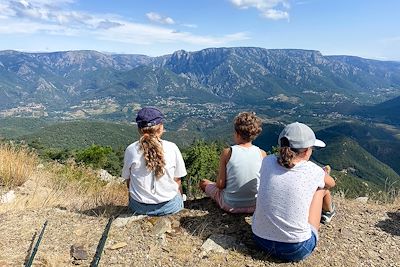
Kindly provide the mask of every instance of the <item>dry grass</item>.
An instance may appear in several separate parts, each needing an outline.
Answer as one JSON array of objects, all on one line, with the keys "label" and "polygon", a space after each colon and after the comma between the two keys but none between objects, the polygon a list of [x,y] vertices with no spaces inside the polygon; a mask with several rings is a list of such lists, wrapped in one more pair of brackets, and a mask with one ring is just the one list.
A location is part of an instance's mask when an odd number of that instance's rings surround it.
[{"label": "dry grass", "polygon": [[126,185],[117,181],[109,183],[104,182],[99,179],[98,172],[88,167],[76,164],[73,160],[64,164],[60,164],[56,162],[50,162],[42,164],[38,167],[38,158],[35,154],[23,149],[17,149],[10,146],[2,146],[0,152],[0,170],[1,176],[6,178],[0,179],[5,188],[16,190],[17,200],[9,204],[0,205],[0,213],[12,210],[18,210],[59,207],[80,212],[90,212],[99,215],[114,213],[122,206],[126,206],[128,201]]},{"label": "dry grass", "polygon": [[104,207],[102,208],[117,206],[126,205],[127,201],[127,190],[125,184],[116,182],[107,183],[100,180],[96,171],[86,166],[78,165],[75,162],[71,161],[66,164],[59,164],[55,163],[47,165],[48,174],[50,179],[47,179],[55,195],[47,202],[71,209],[76,209],[81,211]]},{"label": "dry grass", "polygon": [[38,159],[37,155],[33,153],[26,148],[22,147],[17,147],[12,145],[6,144],[0,144],[0,185],[8,188],[22,185],[34,172],[38,163]]}]

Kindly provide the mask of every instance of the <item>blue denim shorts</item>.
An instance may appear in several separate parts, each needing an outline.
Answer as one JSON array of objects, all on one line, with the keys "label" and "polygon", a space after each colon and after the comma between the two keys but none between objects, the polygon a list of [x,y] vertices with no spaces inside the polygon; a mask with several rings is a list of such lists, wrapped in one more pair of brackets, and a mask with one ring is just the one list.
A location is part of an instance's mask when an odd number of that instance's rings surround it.
[{"label": "blue denim shorts", "polygon": [[289,243],[274,241],[267,240],[257,236],[257,235],[253,234],[253,239],[258,246],[271,257],[277,259],[285,261],[299,261],[304,259],[311,255],[317,244],[318,238],[318,233],[316,229],[312,226],[312,236],[307,240],[302,242],[296,243]]},{"label": "blue denim shorts", "polygon": [[177,213],[178,212],[183,209],[183,201],[182,197],[180,193],[178,193],[174,198],[166,202],[164,202],[156,204],[147,204],[139,202],[129,197],[129,207],[134,214],[148,215],[153,216],[160,216]]}]

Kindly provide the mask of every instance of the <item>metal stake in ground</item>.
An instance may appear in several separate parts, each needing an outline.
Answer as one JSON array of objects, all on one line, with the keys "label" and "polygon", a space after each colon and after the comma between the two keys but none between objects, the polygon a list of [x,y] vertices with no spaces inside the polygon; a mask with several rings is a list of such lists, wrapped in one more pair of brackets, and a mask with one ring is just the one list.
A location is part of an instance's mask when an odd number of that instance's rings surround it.
[{"label": "metal stake in ground", "polygon": [[104,230],[101,238],[98,244],[95,255],[90,265],[90,267],[97,267],[100,261],[102,252],[104,248],[108,234],[109,230],[110,230],[111,224],[114,218],[115,217],[111,217],[108,222]]},{"label": "metal stake in ground", "polygon": [[30,267],[32,264],[35,256],[38,250],[38,248],[40,244],[42,238],[46,227],[48,222],[47,220],[46,220],[43,226],[37,241],[34,248],[33,247],[32,253],[28,261],[26,262],[25,267]]}]

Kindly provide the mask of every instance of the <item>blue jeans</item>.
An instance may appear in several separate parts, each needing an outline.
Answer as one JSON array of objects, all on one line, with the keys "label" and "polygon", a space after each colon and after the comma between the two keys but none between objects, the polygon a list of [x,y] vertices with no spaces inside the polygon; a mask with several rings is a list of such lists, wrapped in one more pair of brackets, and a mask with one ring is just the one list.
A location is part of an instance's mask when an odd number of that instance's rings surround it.
[{"label": "blue jeans", "polygon": [[139,202],[138,202],[130,197],[129,198],[129,206],[130,210],[136,214],[155,216],[160,216],[177,213],[178,212],[183,209],[183,201],[182,197],[180,193],[178,193],[174,198],[166,202],[164,202],[156,204],[147,204]]},{"label": "blue jeans", "polygon": [[305,241],[296,243],[289,243],[274,241],[267,240],[257,236],[257,235],[253,234],[253,239],[258,246],[266,253],[273,258],[278,259],[285,261],[299,261],[304,259],[308,257],[312,253],[316,246],[317,242],[317,234],[315,233],[316,229],[312,229],[312,234],[311,238]]}]

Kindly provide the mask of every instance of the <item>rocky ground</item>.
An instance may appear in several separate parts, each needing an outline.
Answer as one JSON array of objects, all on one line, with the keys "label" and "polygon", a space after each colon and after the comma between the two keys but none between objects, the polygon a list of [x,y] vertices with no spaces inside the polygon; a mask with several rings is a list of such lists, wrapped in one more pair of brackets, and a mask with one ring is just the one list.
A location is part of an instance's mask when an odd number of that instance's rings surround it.
[{"label": "rocky ground", "polygon": [[231,215],[220,210],[208,199],[203,199],[187,201],[185,210],[176,215],[162,218],[148,217],[136,217],[128,215],[125,207],[99,207],[90,210],[74,211],[60,207],[11,210],[0,212],[0,266],[22,266],[26,259],[46,219],[48,224],[34,262],[34,266],[89,266],[95,254],[96,248],[110,216],[120,215],[112,224],[100,262],[101,266],[265,266],[400,266],[400,207],[393,204],[381,205],[336,198],[337,215],[329,225],[321,227],[319,244],[312,256],[304,261],[292,264],[276,262],[257,250],[251,239],[251,216]]}]

